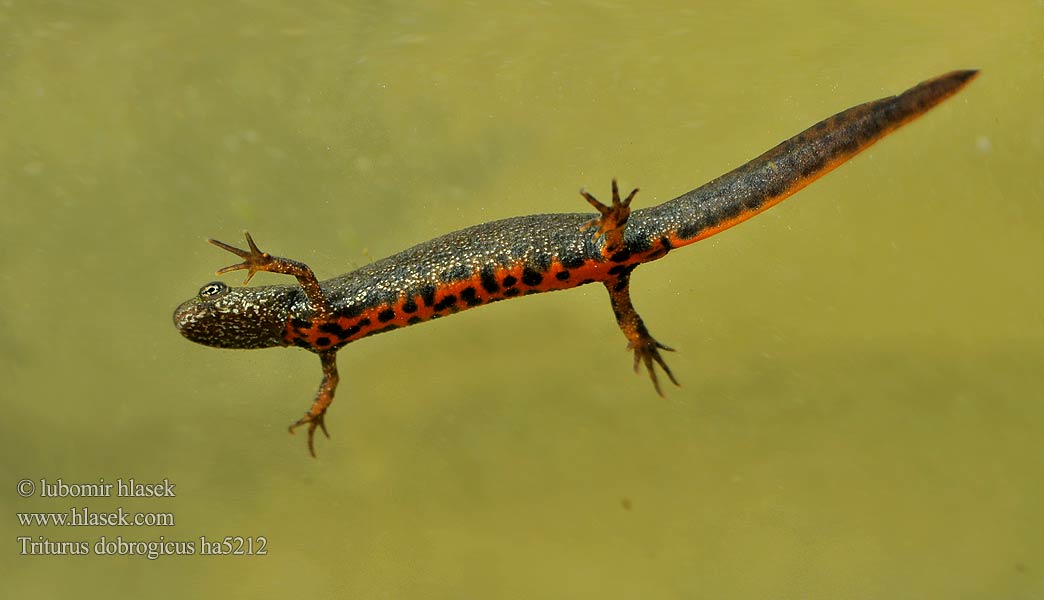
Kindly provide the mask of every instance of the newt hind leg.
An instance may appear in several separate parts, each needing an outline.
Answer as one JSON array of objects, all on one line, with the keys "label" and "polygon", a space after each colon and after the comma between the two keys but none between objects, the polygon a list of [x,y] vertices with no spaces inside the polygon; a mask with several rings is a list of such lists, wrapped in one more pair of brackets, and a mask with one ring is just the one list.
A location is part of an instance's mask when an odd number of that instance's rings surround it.
[{"label": "newt hind leg", "polygon": [[653,338],[632,304],[629,293],[629,281],[630,273],[626,272],[618,277],[604,282],[609,293],[611,302],[618,325],[628,340],[628,349],[634,351],[634,371],[638,372],[640,364],[644,364],[658,395],[664,398],[655,367],[659,366],[674,385],[681,386],[660,354],[660,350],[673,351],[673,349],[662,344]]}]

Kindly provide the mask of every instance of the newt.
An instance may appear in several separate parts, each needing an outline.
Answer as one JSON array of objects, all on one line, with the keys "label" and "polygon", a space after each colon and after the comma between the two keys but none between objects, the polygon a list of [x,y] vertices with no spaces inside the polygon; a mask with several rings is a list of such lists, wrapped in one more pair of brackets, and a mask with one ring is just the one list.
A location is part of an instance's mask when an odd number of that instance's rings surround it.
[{"label": "newt", "polygon": [[[750,161],[696,189],[656,206],[630,211],[637,188],[622,199],[614,179],[610,204],[604,204],[582,188],[580,194],[598,213],[540,214],[491,221],[441,236],[332,279],[320,281],[308,265],[261,251],[247,232],[245,250],[213,239],[209,242],[238,256],[243,261],[216,271],[219,275],[239,270],[248,271],[243,287],[231,287],[219,281],[208,283],[173,313],[174,324],[183,336],[200,344],[223,348],[301,347],[320,356],[322,380],[309,410],[289,428],[307,427],[308,450],[314,458],[316,428],[328,436],[324,421],[339,381],[335,353],[350,342],[506,299],[576,287],[597,282],[605,286],[617,322],[633,354],[634,371],[644,366],[658,395],[663,396],[657,368],[675,385],[679,385],[660,352],[673,350],[655,340],[630,300],[630,276],[637,266],[662,258],[673,250],[712,236],[772,207],[962,89],[977,75],[977,70],[959,70],[920,83],[901,94],[854,106],[818,123]],[[298,284],[245,287],[259,270],[293,276]]]}]

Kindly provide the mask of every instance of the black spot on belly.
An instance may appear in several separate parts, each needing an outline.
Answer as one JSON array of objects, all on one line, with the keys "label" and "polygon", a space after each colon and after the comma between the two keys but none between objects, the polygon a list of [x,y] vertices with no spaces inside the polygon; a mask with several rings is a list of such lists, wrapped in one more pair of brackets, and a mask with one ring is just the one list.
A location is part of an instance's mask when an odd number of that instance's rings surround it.
[{"label": "black spot on belly", "polygon": [[395,316],[394,310],[389,308],[381,311],[377,316],[377,317],[380,322],[384,322],[391,321]]},{"label": "black spot on belly", "polygon": [[627,261],[631,257],[631,253],[628,249],[624,249],[614,253],[610,257],[610,261],[619,263]]},{"label": "black spot on belly", "polygon": [[434,285],[429,284],[425,284],[421,287],[420,294],[422,301],[426,306],[430,307],[434,305],[435,301],[436,289]]},{"label": "black spot on belly", "polygon": [[538,272],[527,267],[523,269],[522,282],[529,286],[538,286],[543,280],[543,276]]},{"label": "black spot on belly", "polygon": [[480,278],[483,289],[490,293],[494,293],[499,291],[500,287],[495,278],[492,267],[486,266],[480,272]]},{"label": "black spot on belly", "polygon": [[557,273],[555,277],[559,280],[562,281],[568,280],[570,277],[570,273],[568,270],[564,270]]},{"label": "black spot on belly", "polygon": [[626,287],[628,280],[627,276],[639,265],[618,265],[610,269],[609,274],[616,275],[621,277],[621,281]]},{"label": "black spot on belly", "polygon": [[518,288],[509,288],[504,291],[504,295],[507,297],[513,297],[519,295],[520,292]]},{"label": "black spot on belly", "polygon": [[416,324],[421,322],[423,320],[418,316],[414,315],[409,318],[407,322],[410,325]]},{"label": "black spot on belly", "polygon": [[322,347],[329,346],[331,342],[330,338],[325,336],[321,336],[316,339],[316,346]]},{"label": "black spot on belly", "polygon": [[345,333],[345,338],[350,337],[355,335],[361,331],[361,327],[358,324],[347,327],[344,331]]},{"label": "black spot on belly", "polygon": [[345,338],[345,329],[341,327],[338,323],[329,322],[327,323],[323,323],[318,326],[319,331],[330,334],[336,338]]},{"label": "black spot on belly", "polygon": [[399,326],[395,324],[388,324],[388,325],[370,332],[370,335],[373,335],[393,330],[398,328]]},{"label": "black spot on belly", "polygon": [[508,288],[513,287],[518,281],[513,275],[509,275],[504,278],[502,282],[503,286]]},{"label": "black spot on belly", "polygon": [[403,304],[402,309],[404,312],[408,314],[416,312],[418,308],[416,302],[413,297],[407,297]]},{"label": "black spot on belly", "polygon": [[357,324],[361,327],[365,327],[370,326],[371,322],[369,318],[362,318]]},{"label": "black spot on belly", "polygon": [[451,307],[455,305],[457,301],[457,297],[451,294],[446,296],[436,304],[432,307],[437,311],[441,311]]},{"label": "black spot on belly", "polygon": [[475,288],[469,286],[461,291],[461,298],[468,307],[476,306],[482,304],[482,300],[477,296]]}]

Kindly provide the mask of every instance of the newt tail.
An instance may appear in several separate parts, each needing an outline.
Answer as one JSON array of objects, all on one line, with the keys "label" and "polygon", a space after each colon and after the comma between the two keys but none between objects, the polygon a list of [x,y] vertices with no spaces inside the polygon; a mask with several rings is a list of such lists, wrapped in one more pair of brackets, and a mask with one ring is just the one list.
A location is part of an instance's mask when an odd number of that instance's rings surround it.
[{"label": "newt tail", "polygon": [[663,395],[656,369],[660,369],[674,385],[679,384],[659,352],[672,350],[654,339],[630,300],[630,276],[637,266],[663,257],[674,249],[707,238],[772,207],[962,89],[978,74],[975,70],[952,72],[919,84],[901,94],[855,106],[822,121],[749,162],[696,189],[655,207],[630,211],[637,188],[622,200],[614,179],[611,204],[604,204],[582,189],[581,194],[599,213],[538,214],[484,223],[430,240],[351,272],[321,282],[306,264],[262,252],[247,233],[248,251],[214,240],[210,242],[241,257],[242,262],[218,270],[219,274],[246,269],[248,281],[255,272],[266,271],[294,276],[297,284],[234,288],[212,281],[174,311],[174,324],[187,339],[206,345],[228,348],[299,346],[320,355],[323,379],[310,409],[290,429],[307,424],[309,449],[314,457],[314,430],[326,431],[324,418],[339,383],[336,361],[337,350],[357,339],[434,319],[496,301],[599,282],[606,287],[616,319],[634,354],[634,370],[644,366],[658,394]]}]

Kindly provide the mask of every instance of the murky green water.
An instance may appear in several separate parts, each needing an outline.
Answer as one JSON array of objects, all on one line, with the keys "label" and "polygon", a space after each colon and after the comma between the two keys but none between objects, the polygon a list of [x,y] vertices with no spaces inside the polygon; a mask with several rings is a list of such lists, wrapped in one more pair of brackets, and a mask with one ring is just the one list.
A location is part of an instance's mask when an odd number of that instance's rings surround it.
[{"label": "murky green water", "polygon": [[[272,2],[5,2],[0,5],[0,373],[3,384],[3,587],[15,596],[465,598],[1033,598],[1044,594],[1044,284],[1040,275],[1044,246],[1043,6],[1040,2],[802,3],[650,7],[608,2],[435,6],[430,3],[316,3],[306,8]],[[328,277],[452,229],[515,214],[582,210],[579,186],[605,195],[611,176],[641,187],[640,206],[663,202],[741,163],[825,116],[957,67],[985,72],[961,95],[768,214],[635,273],[633,298],[655,335],[681,351],[669,357],[684,386],[660,400],[644,377],[635,377],[603,291],[594,287],[504,303],[354,344],[339,354],[343,382],[315,461],[284,428],[305,410],[319,380],[318,359],[298,350],[223,351],[194,346],[176,335],[169,314],[230,259],[203,241],[211,236],[233,242],[248,228],[266,250],[303,260]],[[130,478],[175,481],[177,498],[19,498],[17,481],[110,482]],[[195,542],[196,556],[22,556],[19,539],[94,542],[106,540]],[[18,525],[17,512],[70,510],[172,512],[175,527],[65,528]],[[267,556],[199,556],[199,537],[265,536]]]}]

